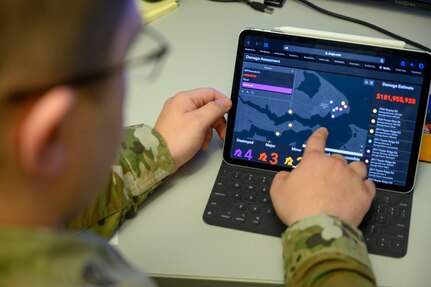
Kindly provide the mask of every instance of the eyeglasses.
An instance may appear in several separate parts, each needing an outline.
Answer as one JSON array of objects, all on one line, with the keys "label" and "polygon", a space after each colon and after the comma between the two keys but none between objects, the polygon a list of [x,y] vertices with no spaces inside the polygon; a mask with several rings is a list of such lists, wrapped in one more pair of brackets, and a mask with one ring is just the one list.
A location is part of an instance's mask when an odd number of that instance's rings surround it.
[{"label": "eyeglasses", "polygon": [[[66,79],[47,85],[29,90],[27,90],[12,92],[11,96],[8,98],[8,102],[13,103],[22,101],[30,97],[42,94],[46,91],[53,87],[66,84],[73,86],[81,86],[91,84],[105,79],[111,76],[121,72],[125,69],[127,70],[140,68],[140,74],[144,80],[154,80],[158,75],[162,66],[164,56],[166,55],[169,49],[168,45],[164,38],[159,33],[147,26],[142,28],[140,33],[131,48],[126,58],[122,63],[102,68]],[[145,49],[146,52],[143,54],[141,49]]]},{"label": "eyeglasses", "polygon": [[[168,44],[161,34],[147,26],[142,28],[141,32],[129,51],[128,56],[124,63],[127,70],[135,69],[139,68],[140,73],[139,74],[143,80],[148,80],[148,81],[156,79],[159,74],[163,64],[163,60],[169,50]],[[142,50],[148,51],[144,54],[142,54]]]}]

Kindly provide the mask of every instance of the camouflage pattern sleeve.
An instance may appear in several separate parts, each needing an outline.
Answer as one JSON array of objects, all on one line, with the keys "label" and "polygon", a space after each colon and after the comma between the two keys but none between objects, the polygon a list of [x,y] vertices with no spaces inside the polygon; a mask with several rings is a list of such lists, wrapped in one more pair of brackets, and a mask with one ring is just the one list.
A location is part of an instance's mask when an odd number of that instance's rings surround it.
[{"label": "camouflage pattern sleeve", "polygon": [[342,221],[337,217],[326,215],[319,215],[301,220],[290,227],[284,233],[282,238],[284,250],[285,278],[286,286],[347,286],[351,287],[358,286],[376,286],[376,282],[371,267],[367,252],[366,246],[363,240],[362,233],[357,228]]},{"label": "camouflage pattern sleeve", "polygon": [[174,167],[172,158],[164,140],[158,132],[145,125],[138,125],[126,128],[122,145],[117,155],[116,161],[112,167],[112,171],[110,181],[99,193],[96,199],[89,206],[85,211],[68,223],[68,229],[75,233],[77,233],[85,229],[93,231],[107,238],[111,237],[119,226],[127,219],[134,216],[142,204],[156,187],[167,177],[174,172]]}]

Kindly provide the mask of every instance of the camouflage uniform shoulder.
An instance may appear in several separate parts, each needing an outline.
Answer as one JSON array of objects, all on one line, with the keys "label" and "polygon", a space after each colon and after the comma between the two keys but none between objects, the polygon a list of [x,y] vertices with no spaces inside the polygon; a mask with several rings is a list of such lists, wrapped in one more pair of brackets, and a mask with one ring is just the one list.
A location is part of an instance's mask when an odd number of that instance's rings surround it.
[{"label": "camouflage uniform shoulder", "polygon": [[128,265],[120,255],[100,237],[87,233],[83,233],[79,236],[73,237],[65,233],[46,230],[0,229],[0,243],[2,247],[0,251],[0,286],[11,287],[47,287],[108,286],[114,287],[127,286],[136,286],[153,287],[156,285],[147,276]]},{"label": "camouflage uniform shoulder", "polygon": [[120,151],[118,154],[116,163],[113,166],[113,173],[117,172],[121,170],[120,178],[124,181],[125,186],[127,186],[132,195],[140,195],[143,190],[151,189],[152,185],[158,183],[169,175],[174,172],[173,160],[163,137],[154,129],[146,125],[142,124],[129,127],[125,129],[124,137]]},{"label": "camouflage uniform shoulder", "polygon": [[125,128],[123,141],[117,155],[115,163],[112,166],[112,170],[110,179],[106,186],[100,190],[96,199],[81,213],[68,223],[69,230],[75,233],[88,229],[106,237],[112,236],[116,229],[128,218],[133,217],[144,202],[155,188],[174,172],[173,160],[166,144],[162,137],[157,131],[146,125],[141,124]]}]

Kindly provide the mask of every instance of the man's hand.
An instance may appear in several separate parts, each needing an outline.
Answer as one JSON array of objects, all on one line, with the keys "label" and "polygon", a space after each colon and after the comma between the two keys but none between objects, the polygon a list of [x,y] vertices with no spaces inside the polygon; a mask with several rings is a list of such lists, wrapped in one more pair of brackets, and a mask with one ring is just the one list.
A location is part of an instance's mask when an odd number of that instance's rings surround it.
[{"label": "man's hand", "polygon": [[177,169],[191,159],[197,153],[200,148],[207,149],[211,140],[214,128],[222,140],[224,140],[226,128],[226,123],[224,115],[230,108],[233,103],[221,93],[213,89],[205,88],[177,93],[175,96],[167,100],[162,110],[156,123],[155,128],[164,138],[173,158],[175,169]]},{"label": "man's hand", "polygon": [[334,215],[352,224],[359,225],[368,210],[375,195],[375,186],[373,182],[365,179],[367,174],[366,166],[361,162],[353,162],[349,164],[343,156],[339,155],[326,156],[324,150],[328,133],[325,128],[320,128],[313,133],[308,140],[302,159],[296,168],[290,172],[280,172],[274,177],[270,192],[274,207],[279,217],[285,224],[290,225],[306,217],[322,214]]}]

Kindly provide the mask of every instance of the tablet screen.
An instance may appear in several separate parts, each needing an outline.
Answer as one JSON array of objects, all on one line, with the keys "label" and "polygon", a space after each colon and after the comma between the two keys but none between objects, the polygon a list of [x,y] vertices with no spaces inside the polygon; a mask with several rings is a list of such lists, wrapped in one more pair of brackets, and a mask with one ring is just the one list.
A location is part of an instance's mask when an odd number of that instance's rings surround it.
[{"label": "tablet screen", "polygon": [[234,104],[228,116],[228,127],[223,158],[229,163],[272,170],[293,169],[301,160],[306,141],[313,131],[320,127],[326,127],[329,132],[326,148],[327,155],[335,153],[344,155],[348,161],[363,161],[367,166],[369,179],[375,181],[377,187],[394,191],[407,192],[413,188],[430,82],[430,54],[340,42],[253,30],[245,30],[240,35],[231,97]]}]

